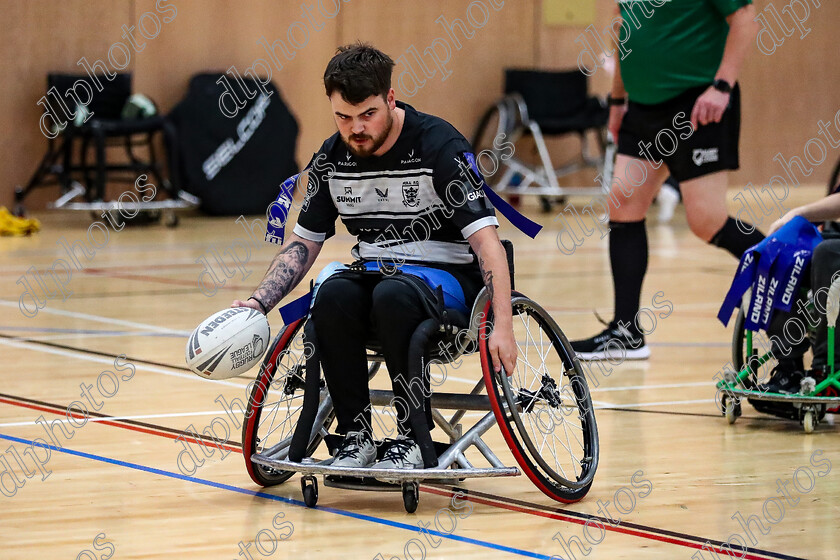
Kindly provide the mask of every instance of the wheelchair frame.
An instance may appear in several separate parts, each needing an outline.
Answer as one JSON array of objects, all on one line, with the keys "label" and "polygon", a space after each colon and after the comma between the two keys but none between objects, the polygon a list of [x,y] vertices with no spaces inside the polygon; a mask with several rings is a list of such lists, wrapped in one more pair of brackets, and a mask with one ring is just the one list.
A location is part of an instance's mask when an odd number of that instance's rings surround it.
[{"label": "wheelchair frame", "polygon": [[826,317],[827,321],[827,368],[828,374],[825,379],[817,384],[813,378],[807,377],[803,379],[800,391],[795,394],[765,392],[751,388],[753,379],[760,367],[774,358],[770,350],[759,356],[753,344],[753,331],[744,329],[745,318],[743,310],[749,307],[751,291],[747,291],[742,299],[741,309],[736,320],[733,338],[733,362],[740,370],[736,373],[730,373],[715,385],[722,394],[720,403],[722,412],[729,424],[733,424],[741,414],[741,399],[746,398],[756,402],[781,402],[791,404],[798,410],[799,421],[806,433],[812,433],[829,406],[840,405],[840,397],[820,396],[818,394],[831,386],[840,392],[840,374],[835,363],[835,328],[840,306],[840,277],[832,282],[828,292]]},{"label": "wheelchair frame", "polygon": [[[410,513],[415,512],[419,499],[419,483],[425,480],[454,482],[469,478],[521,475],[519,468],[506,466],[481,438],[495,423],[499,424],[505,439],[519,465],[539,489],[554,499],[568,503],[583,499],[590,487],[597,469],[598,455],[597,427],[585,378],[567,340],[548,313],[531,300],[516,292],[512,293],[512,306],[531,317],[532,310],[541,320],[540,328],[549,328],[554,337],[549,343],[563,362],[563,376],[569,377],[575,403],[563,405],[555,383],[545,381],[548,376],[544,371],[539,391],[516,391],[517,401],[512,401],[513,390],[505,373],[495,374],[490,366],[490,358],[486,350],[487,326],[492,316],[491,301],[486,289],[482,289],[473,306],[469,326],[463,329],[449,327],[456,343],[454,355],[446,356],[451,362],[478,349],[481,359],[483,376],[468,394],[448,393],[432,393],[431,398],[433,420],[449,438],[449,446],[437,456],[438,467],[411,470],[332,467],[332,459],[317,460],[310,457],[327,436],[333,417],[331,398],[318,370],[317,391],[319,402],[306,447],[306,457],[299,462],[288,459],[290,450],[294,446],[292,433],[267,449],[259,449],[262,409],[272,386],[280,382],[272,379],[292,340],[302,330],[305,318],[284,326],[267,353],[250,398],[243,428],[243,454],[249,474],[256,483],[266,486],[282,483],[297,472],[302,473],[301,486],[305,504],[314,508],[318,498],[317,475],[324,475],[325,486],[362,490],[401,491],[405,509]],[[551,475],[555,472],[542,458],[530,439],[522,443],[514,430],[523,430],[520,413],[533,411],[538,400],[547,402],[552,398],[556,407],[577,408],[581,422],[581,447],[580,474],[577,480],[565,480],[565,470],[561,467],[563,484]],[[283,394],[292,395],[296,389],[312,380],[301,377],[299,363],[283,383]],[[370,390],[371,405],[389,404],[395,393],[389,390]],[[465,432],[460,422],[466,411],[489,411]],[[488,463],[490,467],[475,467],[463,453],[474,446]],[[375,375],[384,359],[381,354],[368,354],[370,379]],[[305,396],[293,431],[306,413],[307,400]],[[473,320],[480,311],[488,320],[478,324]],[[444,417],[440,410],[456,410],[451,418]],[[486,387],[488,395],[478,394]],[[521,403],[524,393],[528,402]],[[262,437],[269,438],[273,429]],[[567,446],[572,459],[577,459]]]}]

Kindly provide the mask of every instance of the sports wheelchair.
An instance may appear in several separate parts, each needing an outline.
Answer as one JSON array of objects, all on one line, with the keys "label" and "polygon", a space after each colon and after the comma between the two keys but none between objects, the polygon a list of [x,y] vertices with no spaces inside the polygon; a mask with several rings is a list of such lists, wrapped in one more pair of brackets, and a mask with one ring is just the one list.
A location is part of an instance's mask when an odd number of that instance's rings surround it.
[{"label": "sports wheelchair", "polygon": [[[840,372],[834,359],[835,326],[840,308],[840,277],[831,284],[828,295],[826,312],[828,344],[826,378],[818,382],[813,377],[805,377],[802,381],[800,391],[794,394],[776,393],[758,390],[759,379],[767,379],[777,361],[772,352],[770,342],[765,335],[745,329],[744,309],[749,309],[751,290],[746,291],[742,299],[742,304],[735,323],[732,344],[732,357],[736,372],[727,372],[717,384],[721,412],[726,418],[729,424],[733,424],[741,414],[741,399],[746,398],[758,411],[799,421],[806,433],[812,433],[827,411],[833,411],[840,406],[840,396],[826,396],[826,392],[840,395]],[[809,328],[807,335],[813,340],[815,333]]]},{"label": "sports wheelchair", "polygon": [[[340,437],[329,433],[334,417],[332,401],[320,368],[313,327],[308,316],[285,325],[268,349],[250,395],[243,427],[242,445],[247,471],[254,482],[266,487],[283,483],[296,472],[302,473],[301,487],[305,504],[314,508],[318,499],[317,475],[324,475],[325,486],[364,490],[401,491],[406,512],[413,513],[418,506],[420,481],[453,483],[474,477],[518,476],[523,472],[546,495],[565,504],[581,500],[589,491],[598,465],[599,443],[594,412],[584,374],[562,330],[542,307],[518,291],[512,291],[511,302],[518,353],[515,371],[509,375],[494,372],[486,343],[494,320],[490,297],[484,287],[473,304],[469,320],[447,308],[444,321],[427,320],[418,327],[409,350],[409,363],[426,373],[429,362],[447,364],[471,354],[479,354],[482,376],[468,394],[437,392],[430,395],[433,419],[450,441],[432,442],[427,425],[423,435],[411,421],[427,468],[414,470],[331,467],[332,458],[321,460],[313,458],[323,442],[332,452]],[[481,437],[497,422],[519,468],[505,466]],[[374,377],[384,360],[374,340],[368,344],[369,379]],[[392,402],[394,391],[370,389],[371,406],[382,406]],[[465,429],[460,422],[468,411],[487,411],[472,427]],[[488,463],[487,467],[474,466],[464,453],[473,446]],[[512,246],[505,242],[510,264],[512,260]],[[443,410],[455,410],[451,418],[444,417]]]}]

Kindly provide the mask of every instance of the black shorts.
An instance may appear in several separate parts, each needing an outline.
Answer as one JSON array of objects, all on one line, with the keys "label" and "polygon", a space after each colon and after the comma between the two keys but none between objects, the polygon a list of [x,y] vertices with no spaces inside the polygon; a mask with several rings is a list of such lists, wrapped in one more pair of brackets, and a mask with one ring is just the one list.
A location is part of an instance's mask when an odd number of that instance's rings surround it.
[{"label": "black shorts", "polygon": [[739,168],[740,90],[736,83],[730,96],[730,102],[720,122],[701,125],[693,132],[690,123],[691,112],[697,99],[709,86],[701,86],[690,89],[676,97],[655,105],[647,105],[630,101],[619,131],[618,153],[635,158],[653,160],[654,165],[663,160],[674,178],[681,182],[724,170],[733,170]]}]

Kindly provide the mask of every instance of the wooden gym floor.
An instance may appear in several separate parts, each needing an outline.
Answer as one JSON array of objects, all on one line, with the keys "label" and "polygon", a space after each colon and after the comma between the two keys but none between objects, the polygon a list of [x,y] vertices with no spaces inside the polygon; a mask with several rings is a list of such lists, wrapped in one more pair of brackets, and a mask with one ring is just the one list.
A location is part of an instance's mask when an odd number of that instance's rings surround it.
[{"label": "wooden gym floor", "polygon": [[[565,505],[549,501],[524,477],[465,481],[466,502],[452,499],[453,488],[423,486],[417,514],[405,514],[399,494],[364,493],[321,487],[318,509],[303,508],[297,475],[284,485],[262,490],[248,478],[239,448],[241,415],[228,417],[220,402],[245,399],[246,377],[216,383],[197,378],[184,367],[185,337],[202,318],[251,292],[274,253],[274,246],[251,247],[250,261],[210,297],[199,292],[198,279],[205,265],[196,263],[238,240],[248,242],[244,229],[232,219],[184,218],[176,230],[158,225],[109,230],[109,239],[87,257],[77,252],[84,271],[58,272],[72,295],[47,299],[32,319],[21,314],[18,301],[26,287],[21,278],[31,267],[43,272],[68,255],[58,241],[87,241],[87,214],[38,213],[44,229],[31,238],[0,238],[0,370],[3,382],[0,398],[0,478],[5,496],[0,496],[2,558],[333,558],[374,559],[555,558],[654,559],[727,558],[721,543],[748,543],[747,558],[837,558],[840,440],[832,417],[807,436],[798,424],[760,415],[745,404],[743,417],[730,427],[715,409],[713,376],[730,360],[730,332],[714,318],[734,272],[734,259],[692,237],[680,210],[672,225],[660,226],[650,219],[650,264],[641,302],[657,315],[650,360],[613,366],[592,390],[600,436],[600,465],[590,494],[580,503]],[[517,287],[546,307],[571,339],[600,330],[592,309],[610,317],[612,301],[606,241],[593,234],[571,255],[561,254],[555,243],[560,221],[537,213],[533,199],[526,202],[529,215],[547,228],[532,242],[504,223],[500,233],[516,242]],[[192,443],[192,464],[183,453],[185,431],[202,430],[217,417],[231,430],[230,441],[208,457]],[[476,357],[448,376],[444,390],[463,391],[480,376]],[[344,231],[327,243],[315,269],[332,260],[347,261],[351,239]],[[507,465],[515,464],[496,427],[486,438]],[[64,412],[73,401],[92,412],[87,422],[77,415],[70,425]],[[821,189],[801,187],[788,200],[797,204],[818,197]],[[49,439],[44,423],[53,423],[50,456],[43,447],[29,448],[35,438]],[[270,314],[273,333],[283,325],[278,313]]]}]

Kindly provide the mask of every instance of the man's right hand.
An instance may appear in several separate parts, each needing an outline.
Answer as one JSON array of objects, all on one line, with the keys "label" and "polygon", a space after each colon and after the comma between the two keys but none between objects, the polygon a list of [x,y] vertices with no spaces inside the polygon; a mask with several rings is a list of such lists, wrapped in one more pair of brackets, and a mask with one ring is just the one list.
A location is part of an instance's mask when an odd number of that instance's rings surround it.
[{"label": "man's right hand", "polygon": [[618,139],[618,133],[625,114],[627,111],[626,105],[618,105],[614,106],[611,106],[609,112],[609,117],[607,126],[608,130],[612,135],[614,141],[617,145]]},{"label": "man's right hand", "polygon": [[245,307],[254,309],[263,313],[263,311],[259,303],[252,299],[248,299],[244,301],[238,300],[234,300],[230,307],[233,308],[241,307]]}]

